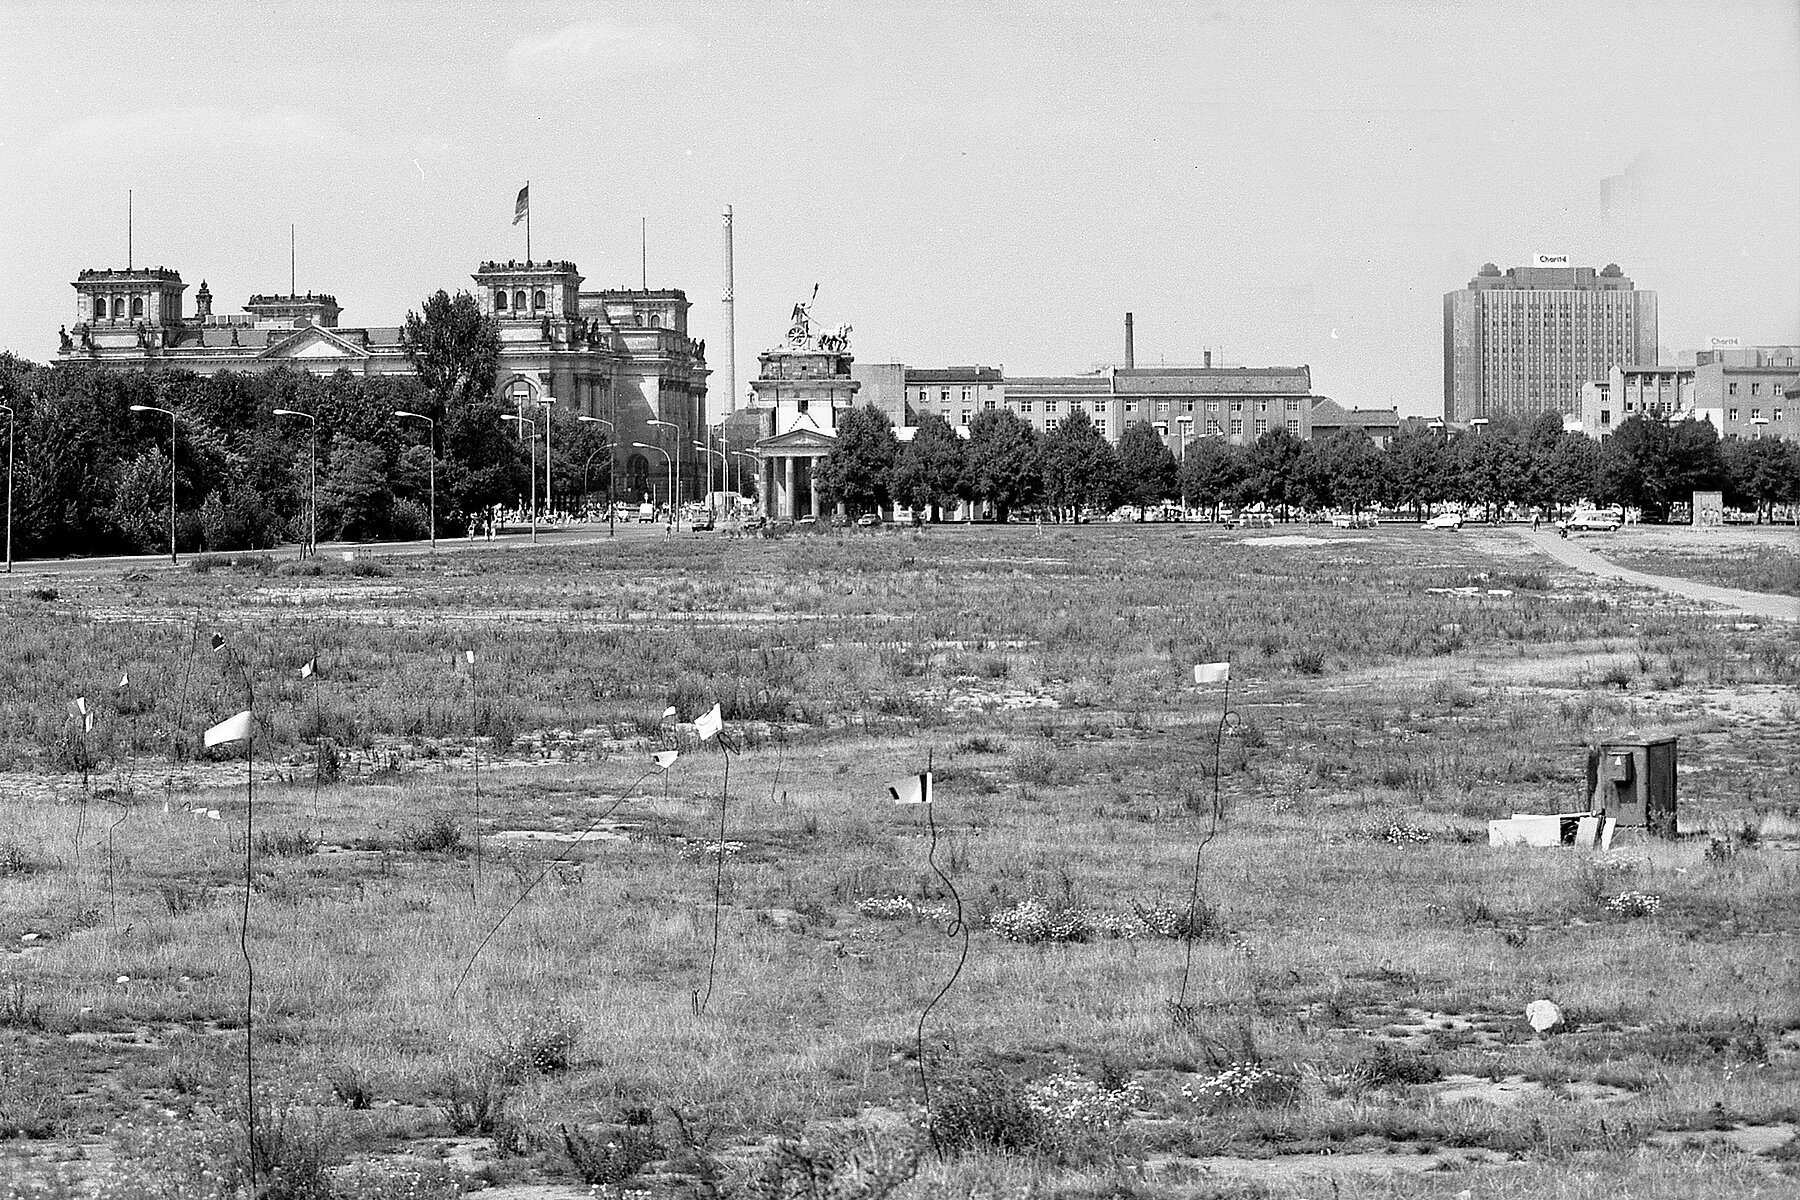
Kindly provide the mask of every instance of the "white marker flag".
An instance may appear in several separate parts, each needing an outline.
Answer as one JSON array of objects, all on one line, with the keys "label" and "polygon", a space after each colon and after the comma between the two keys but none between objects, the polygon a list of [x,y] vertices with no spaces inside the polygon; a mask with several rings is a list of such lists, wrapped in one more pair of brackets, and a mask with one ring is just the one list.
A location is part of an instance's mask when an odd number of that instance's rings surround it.
[{"label": "white marker flag", "polygon": [[68,702],[68,710],[71,715],[77,717],[85,717],[88,711],[84,697],[79,696]]},{"label": "white marker flag", "polygon": [[211,636],[211,649],[216,652],[225,646],[225,639],[222,634],[216,633]]},{"label": "white marker flag", "polygon": [[932,775],[929,771],[894,781],[887,784],[888,793],[895,804],[931,804],[933,799]]},{"label": "white marker flag", "polygon": [[678,751],[672,750],[664,750],[653,753],[653,761],[658,768],[667,771],[678,757]]},{"label": "white marker flag", "polygon": [[208,729],[204,735],[204,746],[209,748],[217,745],[250,739],[252,731],[251,713],[246,710]]},{"label": "white marker flag", "polygon": [[1230,662],[1225,662],[1198,664],[1194,665],[1194,680],[1196,684],[1209,684],[1226,682],[1229,678],[1230,672]]},{"label": "white marker flag", "polygon": [[720,706],[716,703],[710,711],[698,717],[694,723],[697,734],[702,741],[708,740],[719,734],[722,729],[722,718]]},{"label": "white marker flag", "polygon": [[222,820],[219,809],[209,809],[205,811],[207,819],[218,821]]},{"label": "white marker flag", "polygon": [[130,683],[128,673],[123,673],[120,681],[118,685],[118,689],[121,690],[128,688]]},{"label": "white marker flag", "polygon": [[475,661],[475,652],[471,649],[467,649],[465,653],[467,663],[472,665]]},{"label": "white marker flag", "polygon": [[95,716],[90,712],[84,714],[84,732],[93,732]]},{"label": "white marker flag", "polygon": [[298,669],[298,674],[303,679],[312,677],[316,668],[316,659],[310,659]]},{"label": "white marker flag", "polygon": [[670,706],[665,709],[661,715],[663,719],[673,719],[678,716],[677,710],[674,706]]}]

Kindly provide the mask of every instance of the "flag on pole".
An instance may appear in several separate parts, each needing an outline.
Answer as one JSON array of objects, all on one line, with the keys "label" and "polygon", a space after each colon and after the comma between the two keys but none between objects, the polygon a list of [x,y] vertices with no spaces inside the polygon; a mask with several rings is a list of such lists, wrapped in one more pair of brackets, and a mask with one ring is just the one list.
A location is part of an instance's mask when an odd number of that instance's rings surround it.
[{"label": "flag on pole", "polygon": [[529,205],[529,187],[527,183],[519,192],[516,200],[513,224],[516,225],[527,216]]},{"label": "flag on pole", "polygon": [[118,685],[118,690],[123,690],[129,687],[130,683],[128,673],[122,673],[121,679]]},{"label": "flag on pole", "polygon": [[216,652],[221,649],[225,644],[225,639],[222,634],[216,633],[211,636],[211,649]]},{"label": "flag on pole", "polygon": [[218,821],[222,820],[219,809],[209,809],[205,811],[207,819]]},{"label": "flag on pole", "polygon": [[1229,661],[1212,663],[1198,664],[1194,665],[1194,680],[1196,684],[1223,683],[1229,679],[1230,669]]},{"label": "flag on pole", "polygon": [[711,710],[697,718],[694,723],[697,734],[702,741],[708,740],[718,735],[722,729],[722,718],[720,706],[715,703]]},{"label": "flag on pole", "polygon": [[316,658],[307,660],[298,670],[299,676],[303,679],[312,677],[315,672],[316,666]]},{"label": "flag on pole", "polygon": [[670,706],[665,709],[661,715],[663,719],[674,719],[678,715],[677,710],[674,706]]},{"label": "flag on pole", "polygon": [[932,775],[929,771],[890,782],[886,785],[889,796],[897,804],[931,804],[933,799]]},{"label": "flag on pole", "polygon": [[88,712],[84,697],[79,696],[69,701],[67,707],[70,715],[78,718],[87,716]]},{"label": "flag on pole", "polygon": [[664,750],[653,753],[653,760],[656,766],[666,772],[678,757],[678,750]]},{"label": "flag on pole", "polygon": [[95,718],[93,713],[89,712],[84,714],[83,720],[84,722],[84,732],[90,733],[93,731]]},{"label": "flag on pole", "polygon": [[471,665],[475,662],[475,652],[471,649],[467,649],[465,653],[466,662]]},{"label": "flag on pole", "polygon": [[251,712],[246,710],[208,729],[204,735],[204,746],[208,748],[225,743],[247,740],[252,736]]}]

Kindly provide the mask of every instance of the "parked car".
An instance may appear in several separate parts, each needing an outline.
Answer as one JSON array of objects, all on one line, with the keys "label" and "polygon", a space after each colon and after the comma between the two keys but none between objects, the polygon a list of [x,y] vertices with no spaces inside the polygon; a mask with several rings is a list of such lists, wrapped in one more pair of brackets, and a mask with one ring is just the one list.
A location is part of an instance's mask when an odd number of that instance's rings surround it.
[{"label": "parked car", "polygon": [[638,507],[638,522],[643,523],[651,523],[657,521],[657,509],[653,503],[645,502]]},{"label": "parked car", "polygon": [[1267,513],[1246,513],[1238,516],[1233,524],[1235,528],[1246,529],[1266,529],[1274,527],[1274,519]]},{"label": "parked car", "polygon": [[1459,530],[1465,521],[1461,513],[1444,513],[1427,520],[1423,527],[1427,529],[1438,529]]},{"label": "parked car", "polygon": [[882,517],[877,513],[865,513],[857,518],[856,525],[861,528],[870,528],[879,527],[883,522]]},{"label": "parked car", "polygon": [[1560,523],[1560,527],[1569,531],[1588,531],[1611,532],[1617,530],[1622,522],[1614,514],[1592,510],[1582,510],[1574,513],[1564,521]]}]

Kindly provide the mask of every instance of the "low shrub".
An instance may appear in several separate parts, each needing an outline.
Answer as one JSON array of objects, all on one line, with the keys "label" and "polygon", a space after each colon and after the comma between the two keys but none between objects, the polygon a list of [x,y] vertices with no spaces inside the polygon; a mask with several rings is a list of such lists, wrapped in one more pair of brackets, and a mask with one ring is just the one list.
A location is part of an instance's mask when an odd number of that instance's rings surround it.
[{"label": "low shrub", "polygon": [[21,842],[13,839],[0,839],[0,877],[33,875],[44,868]]},{"label": "low shrub", "polygon": [[872,1135],[853,1140],[817,1142],[779,1139],[727,1193],[733,1197],[764,1198],[808,1197],[883,1200],[908,1183],[918,1170],[922,1150],[914,1138],[881,1138]]},{"label": "low shrub", "polygon": [[451,1072],[441,1080],[438,1106],[452,1132],[460,1136],[492,1136],[510,1121],[509,1109],[513,1085],[506,1073],[493,1063],[483,1063],[464,1073]]},{"label": "low shrub", "polygon": [[494,1061],[507,1079],[517,1083],[530,1075],[559,1073],[569,1069],[573,1050],[579,1039],[581,1028],[579,1022],[555,1010],[543,1009],[528,1012],[501,1044]]},{"label": "low shrub", "polygon": [[581,1129],[558,1123],[554,1128],[554,1144],[574,1172],[584,1183],[601,1186],[615,1186],[636,1175],[643,1166],[664,1157],[664,1149],[652,1133],[639,1125]]},{"label": "low shrub", "polygon": [[442,810],[429,813],[424,823],[407,827],[400,833],[400,845],[407,850],[420,853],[441,853],[461,855],[469,852],[463,827],[457,814]]},{"label": "low shrub", "polygon": [[322,844],[322,836],[303,830],[260,831],[256,837],[254,852],[259,857],[289,858],[310,856],[316,853]]},{"label": "low shrub", "polygon": [[1290,1102],[1297,1094],[1297,1080],[1290,1074],[1277,1068],[1254,1062],[1233,1064],[1193,1084],[1184,1085],[1181,1090],[1184,1097],[1205,1111],[1215,1112],[1244,1107],[1264,1107]]},{"label": "low shrub", "polygon": [[991,1065],[957,1063],[947,1068],[934,1082],[930,1118],[932,1135],[937,1146],[944,1150],[983,1149],[1018,1152],[1034,1148],[1040,1136],[1039,1118],[1028,1102],[1026,1091],[1017,1081]]}]

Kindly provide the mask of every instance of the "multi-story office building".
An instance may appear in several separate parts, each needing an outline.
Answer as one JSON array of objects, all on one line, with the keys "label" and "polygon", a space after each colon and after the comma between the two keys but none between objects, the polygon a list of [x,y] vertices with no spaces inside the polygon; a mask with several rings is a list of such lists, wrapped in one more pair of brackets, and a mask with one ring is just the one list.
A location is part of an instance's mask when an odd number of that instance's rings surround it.
[{"label": "multi-story office building", "polygon": [[1583,386],[1579,410],[1580,430],[1591,438],[1603,441],[1623,422],[1635,416],[1663,417],[1672,419],[1695,415],[1695,368],[1686,366],[1614,365],[1603,380],[1590,382]]},{"label": "multi-story office building", "polygon": [[1602,378],[1616,365],[1657,361],[1657,293],[1637,289],[1615,263],[1600,269],[1567,266],[1565,256],[1540,255],[1536,266],[1509,268],[1503,275],[1495,264],[1485,264],[1465,289],[1444,295],[1444,419],[1460,425],[1472,419],[1511,416],[1530,418],[1548,412],[1576,415],[1584,385]]},{"label": "multi-story office building", "polygon": [[1722,437],[1800,437],[1800,411],[1795,408],[1795,395],[1800,392],[1800,346],[1757,346],[1706,349],[1696,352],[1697,366],[1615,366],[1605,379],[1584,386],[1580,412],[1582,432],[1601,441],[1632,416],[1707,420]]}]

